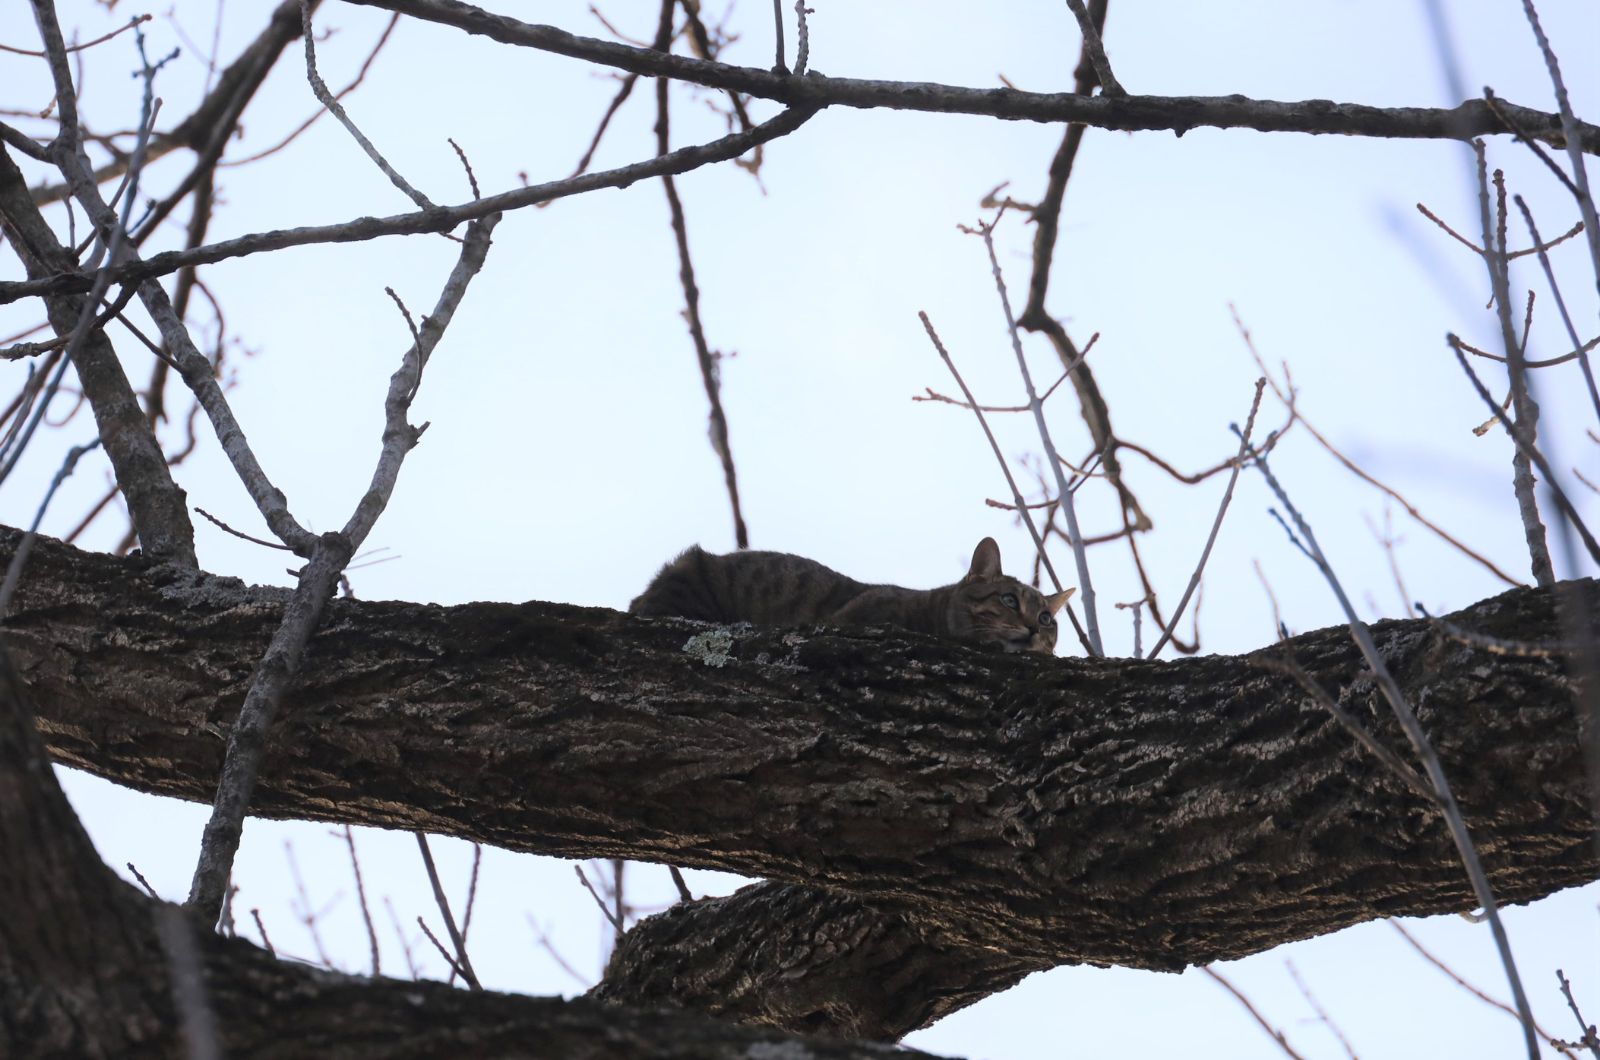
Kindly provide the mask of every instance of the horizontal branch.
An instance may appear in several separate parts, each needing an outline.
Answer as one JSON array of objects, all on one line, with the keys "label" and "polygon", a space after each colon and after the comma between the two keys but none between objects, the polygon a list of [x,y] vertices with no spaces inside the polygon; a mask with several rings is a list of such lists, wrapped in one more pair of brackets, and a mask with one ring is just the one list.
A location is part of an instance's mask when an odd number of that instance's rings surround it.
[{"label": "horizontal branch", "polygon": [[[1183,97],[1026,92],[1011,88],[979,89],[927,83],[825,77],[813,71],[803,76],[732,65],[575,35],[551,26],[527,23],[452,0],[346,0],[354,4],[377,7],[481,35],[506,44],[530,47],[647,76],[666,77],[806,108],[839,106],[966,114],[1051,123],[1070,122],[1104,129],[1184,131],[1204,127],[1339,134],[1387,138],[1464,140],[1509,131],[1483,99],[1468,100],[1454,108],[1391,108],[1318,100],[1290,102],[1251,99],[1243,96]],[[1551,144],[1563,143],[1561,116],[1495,100],[1495,105],[1527,135]],[[1600,155],[1600,127],[1578,122],[1584,152]]]},{"label": "horizontal branch", "polygon": [[[185,268],[268,251],[314,244],[364,241],[385,236],[447,232],[463,223],[498,212],[523,208],[599,189],[628,186],[640,180],[668,174],[677,175],[713,163],[734,159],[750,150],[797,129],[815,113],[810,109],[789,109],[754,128],[618,168],[524,187],[458,205],[378,218],[364,217],[336,224],[261,232],[197,247],[162,253],[112,269],[113,283],[135,282],[169,274]],[[88,291],[90,276],[72,271],[36,280],[0,283],[0,305],[26,297]]]},{"label": "horizontal branch", "polygon": [[[998,947],[1023,960],[1168,968],[1234,957],[1385,915],[1416,915],[1471,908],[1475,903],[1441,820],[1287,678],[1263,671],[1249,656],[1158,662],[1010,657],[925,638],[831,631],[715,630],[722,648],[708,651],[703,625],[545,603],[434,606],[333,600],[271,739],[252,812],[453,834],[512,849],[572,857],[621,857],[730,870],[848,894],[936,925],[951,942]],[[138,790],[207,801],[227,730],[286,593],[40,542],[6,627],[54,757]],[[1380,649],[1413,702],[1452,779],[1498,895],[1522,902],[1599,877],[1570,680],[1556,659],[1492,655],[1416,621],[1374,626]],[[1403,746],[1344,630],[1309,633],[1279,646],[1389,746]],[[1454,624],[1506,639],[1541,641],[1559,637],[1549,591],[1516,590],[1451,616]]]},{"label": "horizontal branch", "polygon": [[884,1055],[882,1045],[796,1040],[772,1029],[735,1026],[697,1014],[645,1011],[584,999],[572,1001],[453,989],[445,984],[343,975],[277,959],[243,940],[222,938],[176,907],[147,898],[116,878],[101,862],[46,763],[10,662],[0,654],[0,892],[7,914],[0,918],[0,1041],[16,1056],[312,1056],[332,1060],[390,1056],[580,1056],[597,1060],[769,1056],[865,1059]]}]

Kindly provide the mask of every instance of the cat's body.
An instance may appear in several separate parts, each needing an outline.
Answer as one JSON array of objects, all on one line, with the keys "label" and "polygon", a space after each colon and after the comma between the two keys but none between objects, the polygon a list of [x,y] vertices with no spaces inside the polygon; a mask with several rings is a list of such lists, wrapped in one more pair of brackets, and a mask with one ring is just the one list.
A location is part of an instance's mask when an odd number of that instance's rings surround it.
[{"label": "cat's body", "polygon": [[893,626],[918,632],[998,646],[1008,651],[1053,652],[1056,638],[1054,617],[1073,590],[1047,597],[1033,588],[1001,573],[998,546],[988,537],[977,546],[967,575],[953,584],[929,590],[861,583],[808,558],[783,553],[747,551],[718,556],[693,546],[665,566],[629,608],[639,615],[673,615],[709,621],[785,626],[821,623],[838,626]]}]

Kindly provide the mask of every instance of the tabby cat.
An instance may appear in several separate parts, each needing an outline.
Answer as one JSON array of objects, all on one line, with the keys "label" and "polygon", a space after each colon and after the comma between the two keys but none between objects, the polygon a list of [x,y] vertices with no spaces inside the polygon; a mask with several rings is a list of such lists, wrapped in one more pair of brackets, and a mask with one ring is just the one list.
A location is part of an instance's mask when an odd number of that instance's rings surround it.
[{"label": "tabby cat", "polygon": [[1055,616],[1075,590],[1047,596],[1001,572],[999,548],[991,537],[977,544],[968,573],[958,582],[928,591],[861,583],[812,560],[784,553],[748,551],[716,556],[693,546],[666,565],[629,607],[631,613],[650,616],[669,615],[711,621],[787,626],[823,623],[838,626],[890,626],[998,647],[1008,652],[1053,653],[1057,635]]}]

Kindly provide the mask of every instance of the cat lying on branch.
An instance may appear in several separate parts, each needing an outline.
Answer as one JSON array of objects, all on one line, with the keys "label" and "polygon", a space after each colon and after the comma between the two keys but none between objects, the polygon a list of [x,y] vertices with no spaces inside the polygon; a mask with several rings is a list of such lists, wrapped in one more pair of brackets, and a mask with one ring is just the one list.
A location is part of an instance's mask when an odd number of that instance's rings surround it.
[{"label": "cat lying on branch", "polygon": [[889,626],[998,647],[1009,652],[1053,653],[1057,635],[1056,614],[1076,590],[1047,595],[1001,572],[999,548],[991,537],[977,544],[968,573],[959,581],[930,591],[861,583],[812,560],[787,553],[745,551],[716,556],[693,546],[664,566],[628,609],[633,614],[776,626],[795,626],[820,623],[838,626]]}]

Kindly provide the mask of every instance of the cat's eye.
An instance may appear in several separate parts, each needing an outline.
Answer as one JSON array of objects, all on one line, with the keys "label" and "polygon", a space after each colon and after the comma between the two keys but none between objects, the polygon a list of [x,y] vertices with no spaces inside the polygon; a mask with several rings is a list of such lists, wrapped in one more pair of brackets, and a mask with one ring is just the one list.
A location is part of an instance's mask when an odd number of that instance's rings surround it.
[{"label": "cat's eye", "polygon": [[1048,628],[1054,624],[1054,620],[1052,614],[1047,611],[1041,611],[1038,617],[1038,624],[1043,628]]},{"label": "cat's eye", "polygon": [[1001,595],[1000,599],[1003,604],[1015,610],[1019,610],[1019,602],[1016,595],[1008,592]]}]

